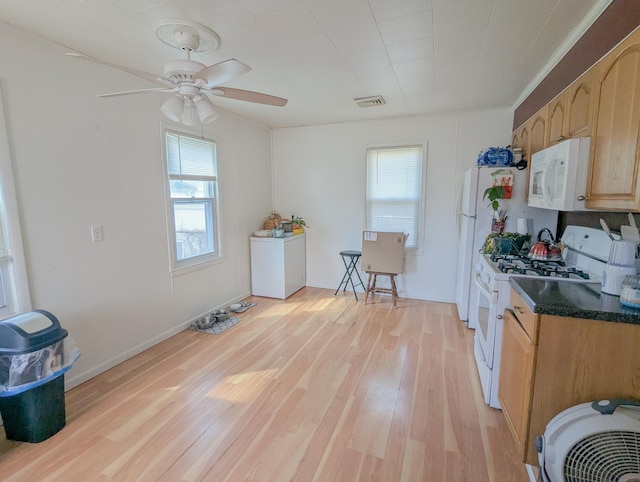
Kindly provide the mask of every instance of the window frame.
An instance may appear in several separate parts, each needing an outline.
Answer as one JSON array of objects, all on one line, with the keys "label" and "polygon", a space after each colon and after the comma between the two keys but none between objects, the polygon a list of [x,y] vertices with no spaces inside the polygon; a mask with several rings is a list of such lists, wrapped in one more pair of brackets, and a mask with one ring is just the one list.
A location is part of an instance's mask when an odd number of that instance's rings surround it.
[{"label": "window frame", "polygon": [[[217,155],[218,146],[215,139],[193,132],[164,128],[162,139],[162,157],[167,226],[170,261],[170,270],[173,275],[178,275],[202,268],[218,261],[222,258],[220,211],[220,180]],[[171,196],[171,183],[173,175],[169,173],[167,145],[169,135],[191,138],[195,140],[208,142],[213,145],[214,158],[213,162],[214,174],[209,181],[202,176],[182,175],[182,180],[199,180],[205,182],[212,182],[212,190],[211,197],[180,198]],[[176,222],[174,209],[176,205],[189,203],[190,199],[194,203],[205,204],[209,203],[211,237],[207,236],[207,240],[213,247],[213,251],[202,254],[178,260]]]},{"label": "window frame", "polygon": [[[408,245],[404,248],[408,252],[414,252],[418,253],[423,251],[424,241],[424,221],[426,210],[426,182],[427,160],[427,141],[415,141],[413,142],[408,142],[378,145],[380,144],[366,146],[364,167],[365,175],[365,204],[364,208],[365,230],[372,230],[370,227],[369,205],[370,205],[368,188],[369,164],[369,153],[372,151],[381,151],[408,148],[416,148],[420,149],[420,162],[421,172],[419,177],[420,183],[420,197],[418,203],[418,213],[416,217],[416,222],[415,231],[416,235],[415,244],[411,242],[411,235],[407,241]],[[389,231],[395,231],[390,228]]]},{"label": "window frame", "polygon": [[0,320],[30,311],[32,307],[21,225],[13,168],[12,155],[10,147],[4,110],[3,93],[0,85],[0,219],[6,251],[0,260],[0,287],[3,291],[5,307],[0,308]]}]

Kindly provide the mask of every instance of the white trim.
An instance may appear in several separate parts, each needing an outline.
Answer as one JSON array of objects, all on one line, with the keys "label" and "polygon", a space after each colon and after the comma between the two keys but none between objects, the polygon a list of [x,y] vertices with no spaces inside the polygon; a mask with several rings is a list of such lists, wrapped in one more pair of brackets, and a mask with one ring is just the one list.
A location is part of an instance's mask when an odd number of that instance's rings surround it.
[{"label": "white trim", "polygon": [[[16,313],[23,313],[31,310],[32,306],[28,278],[28,274],[20,218],[20,212],[15,185],[8,127],[4,107],[4,91],[0,85],[0,180],[2,184],[2,193],[4,197],[6,212],[7,237],[9,241],[9,251],[13,278],[11,287],[14,291],[14,309]],[[5,289],[11,288],[7,285]]]},{"label": "white trim", "polygon": [[187,329],[196,320],[206,315],[211,311],[225,307],[251,296],[251,292],[245,292],[240,295],[218,306],[212,308],[191,319],[188,320],[156,336],[141,343],[126,351],[119,354],[104,362],[94,366],[87,370],[71,377],[67,376],[65,379],[65,391],[75,387],[118,365],[123,362],[148,349]]},{"label": "white trim", "polygon": [[[204,132],[198,133],[191,129],[177,130],[172,126],[161,122],[162,166],[166,216],[167,237],[169,250],[169,272],[172,278],[205,268],[223,258],[222,236],[220,232],[222,224],[220,204],[221,192],[219,178],[217,152],[219,143],[212,137],[205,137]],[[194,139],[210,142],[214,145],[215,159],[215,176],[209,179],[214,183],[215,198],[196,198],[202,200],[211,200],[212,219],[214,234],[213,242],[216,249],[212,252],[181,260],[177,260],[176,247],[176,240],[174,212],[174,204],[171,197],[170,188],[170,177],[167,162],[167,134],[172,134],[178,136],[190,137]]]},{"label": "white trim", "polygon": [[369,174],[368,169],[368,153],[373,150],[377,151],[419,147],[421,152],[421,187],[419,207],[416,230],[417,242],[415,246],[405,247],[405,253],[422,254],[424,251],[424,242],[426,225],[425,221],[426,213],[426,198],[427,194],[426,190],[428,150],[428,139],[413,143],[366,144],[365,155],[364,170],[365,188],[364,217],[365,229],[370,229],[368,225],[368,178]]},{"label": "white trim", "polygon": [[531,81],[512,105],[514,110],[522,104],[526,99],[545,78],[575,44],[586,32],[597,19],[612,2],[614,0],[598,0],[581,21],[572,31],[569,35],[555,52],[545,65]]}]

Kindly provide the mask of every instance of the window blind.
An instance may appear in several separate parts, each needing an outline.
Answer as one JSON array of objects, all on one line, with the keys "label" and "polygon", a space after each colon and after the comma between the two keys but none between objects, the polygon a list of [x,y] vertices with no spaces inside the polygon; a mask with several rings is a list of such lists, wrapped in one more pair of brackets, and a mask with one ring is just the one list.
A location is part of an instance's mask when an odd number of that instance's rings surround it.
[{"label": "window blind", "polygon": [[166,141],[167,161],[168,173],[171,178],[179,179],[183,178],[215,180],[216,175],[215,158],[215,144],[210,141],[175,134],[167,132]]},{"label": "window blind", "polygon": [[377,149],[368,149],[367,154],[366,211],[367,230],[404,232],[408,234],[407,247],[418,247],[419,221],[422,202],[422,195],[423,159],[421,146],[406,146],[400,147]]}]

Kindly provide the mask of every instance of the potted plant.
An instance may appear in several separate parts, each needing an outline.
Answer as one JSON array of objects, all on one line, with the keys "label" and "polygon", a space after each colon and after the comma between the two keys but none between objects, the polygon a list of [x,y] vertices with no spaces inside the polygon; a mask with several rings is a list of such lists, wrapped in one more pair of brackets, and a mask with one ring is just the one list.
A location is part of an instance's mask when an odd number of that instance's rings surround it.
[{"label": "potted plant", "polygon": [[292,215],[292,217],[291,221],[293,229],[297,229],[305,227],[308,227],[305,220],[302,217],[298,216],[297,217]]},{"label": "potted plant", "polygon": [[492,186],[484,190],[483,199],[490,199],[489,207],[493,208],[492,232],[503,232],[506,220],[507,219],[505,210],[500,209],[499,199],[505,199],[505,190],[503,186]]},{"label": "potted plant", "polygon": [[505,189],[501,186],[491,186],[485,190],[483,196],[483,200],[488,198],[490,202],[489,206],[493,209],[494,215],[500,209],[499,199],[504,199],[505,195]]}]

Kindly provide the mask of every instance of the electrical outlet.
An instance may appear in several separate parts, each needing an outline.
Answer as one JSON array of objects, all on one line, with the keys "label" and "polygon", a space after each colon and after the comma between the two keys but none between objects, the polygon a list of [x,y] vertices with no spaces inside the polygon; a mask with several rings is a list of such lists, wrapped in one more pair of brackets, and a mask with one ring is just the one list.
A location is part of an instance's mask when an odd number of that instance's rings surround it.
[{"label": "electrical outlet", "polygon": [[91,226],[91,234],[92,242],[102,241],[103,239],[103,233],[102,226],[98,225],[93,225],[95,226]]}]

